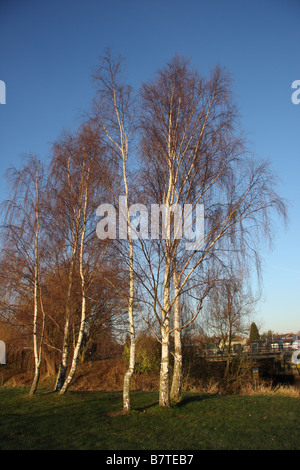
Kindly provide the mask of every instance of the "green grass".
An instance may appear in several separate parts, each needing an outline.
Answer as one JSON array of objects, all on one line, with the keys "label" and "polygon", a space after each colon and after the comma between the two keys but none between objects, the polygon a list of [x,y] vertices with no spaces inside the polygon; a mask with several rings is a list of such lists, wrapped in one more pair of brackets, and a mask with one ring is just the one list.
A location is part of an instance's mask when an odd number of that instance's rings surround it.
[{"label": "green grass", "polygon": [[35,396],[29,398],[27,389],[1,387],[0,392],[0,449],[21,450],[34,449],[61,450],[85,449],[120,450],[189,450],[206,449],[247,450],[300,449],[300,399],[278,395],[262,396],[229,396],[194,394],[185,394],[181,403],[169,409],[160,409],[157,404],[157,392],[132,392],[133,411],[128,415],[122,414],[122,394],[118,392],[69,392],[63,396],[39,390]]}]

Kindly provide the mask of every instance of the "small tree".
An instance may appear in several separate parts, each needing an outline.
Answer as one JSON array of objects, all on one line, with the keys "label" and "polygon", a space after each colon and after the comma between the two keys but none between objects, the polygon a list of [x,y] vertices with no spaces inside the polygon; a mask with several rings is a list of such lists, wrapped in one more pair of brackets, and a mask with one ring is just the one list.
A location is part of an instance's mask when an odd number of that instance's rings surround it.
[{"label": "small tree", "polygon": [[207,321],[210,329],[216,333],[221,338],[223,345],[227,350],[227,358],[225,372],[225,378],[229,375],[232,357],[232,343],[236,335],[245,333],[246,329],[246,322],[250,315],[257,299],[254,298],[249,290],[245,288],[245,280],[241,272],[239,276],[232,274],[229,277],[219,281],[215,288],[211,293],[208,304],[208,316]]},{"label": "small tree", "polygon": [[30,156],[24,166],[19,170],[13,167],[8,169],[6,173],[7,180],[10,184],[11,200],[5,201],[3,206],[6,211],[4,229],[6,236],[5,245],[7,264],[5,268],[15,279],[10,278],[9,284],[14,285],[20,305],[24,302],[24,292],[28,293],[28,300],[32,307],[32,327],[35,370],[34,377],[30,391],[30,395],[34,394],[37,388],[40,375],[40,370],[44,337],[45,321],[45,316],[42,299],[40,278],[41,252],[40,241],[43,228],[41,219],[44,206],[44,192],[45,188],[44,169],[40,160],[35,156]]},{"label": "small tree", "polygon": [[[94,302],[90,295],[90,290],[96,275],[101,271],[107,249],[105,242],[101,243],[97,238],[95,232],[95,214],[98,202],[102,194],[104,178],[109,180],[109,174],[103,158],[104,153],[102,148],[100,136],[95,132],[90,123],[86,121],[76,133],[65,133],[62,138],[54,143],[49,182],[52,192],[51,222],[53,235],[50,242],[53,258],[60,260],[60,264],[67,267],[67,287],[63,294],[65,301],[63,340],[60,365],[55,390],[64,393],[67,389],[75,373],[86,327],[89,305]],[[74,351],[70,370],[67,378],[67,371],[72,331],[76,332],[74,339]],[[80,301],[80,318],[78,321],[78,307]]]},{"label": "small tree", "polygon": [[254,323],[256,322],[252,322],[250,328],[250,333],[248,343],[249,344],[253,343],[259,340],[260,338],[259,332],[256,324]]}]

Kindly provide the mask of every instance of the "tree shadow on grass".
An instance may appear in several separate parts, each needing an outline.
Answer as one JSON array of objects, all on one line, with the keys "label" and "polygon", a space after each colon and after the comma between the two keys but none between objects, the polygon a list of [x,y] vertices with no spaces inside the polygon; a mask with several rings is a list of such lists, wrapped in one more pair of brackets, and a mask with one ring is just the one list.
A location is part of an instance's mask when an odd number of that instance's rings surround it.
[{"label": "tree shadow on grass", "polygon": [[[180,401],[176,403],[171,404],[170,408],[168,409],[174,408],[174,409],[178,408],[179,409],[186,406],[187,405],[194,402],[200,402],[208,399],[215,398],[219,395],[217,394],[208,394],[200,393],[198,394],[184,395]],[[153,401],[143,406],[134,406],[133,409],[134,412],[145,412],[143,411],[154,409],[152,410],[164,409],[163,407],[159,407],[159,400],[153,400]]]},{"label": "tree shadow on grass", "polygon": [[159,401],[158,400],[154,400],[148,404],[143,406],[134,407],[133,410],[137,412],[143,412],[145,410],[157,407],[159,403]]},{"label": "tree shadow on grass", "polygon": [[187,395],[183,396],[181,400],[175,406],[179,408],[183,407],[191,403],[195,402],[199,402],[210,399],[215,398],[219,395],[217,394],[210,394],[198,393],[200,394]]}]

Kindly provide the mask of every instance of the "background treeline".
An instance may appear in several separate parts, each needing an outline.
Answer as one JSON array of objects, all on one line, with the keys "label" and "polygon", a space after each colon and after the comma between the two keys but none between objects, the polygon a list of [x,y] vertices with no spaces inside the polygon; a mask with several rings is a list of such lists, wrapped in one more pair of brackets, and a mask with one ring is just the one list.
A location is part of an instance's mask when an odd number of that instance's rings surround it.
[{"label": "background treeline", "polygon": [[[260,279],[260,255],[265,241],[272,239],[272,225],[277,215],[285,218],[285,204],[277,193],[275,178],[267,162],[254,159],[239,128],[239,120],[228,73],[217,66],[206,79],[183,58],[176,56],[150,80],[135,92],[124,79],[122,58],[108,50],[94,72],[95,96],[78,130],[64,131],[53,144],[48,160],[34,155],[26,156],[19,169],[9,168],[6,175],[11,198],[2,205],[1,252],[1,327],[0,334],[12,351],[30,348],[34,373],[30,394],[35,393],[43,364],[56,376],[54,390],[63,394],[72,382],[78,365],[89,358],[100,359],[122,354],[125,359],[123,391],[124,410],[130,410],[130,391],[134,371],[159,372],[159,404],[168,407],[171,399],[179,400],[182,392],[184,339],[195,326],[223,338],[228,345],[228,358],[225,375],[229,374],[232,363],[230,346],[234,335],[249,329],[249,316],[258,297],[251,286]],[[145,207],[150,215],[153,204],[164,205],[155,236],[141,236],[144,225]],[[204,207],[204,237],[200,244],[186,250],[186,241],[192,239],[202,218],[196,207]],[[114,206],[118,224],[113,228],[107,215]],[[184,222],[175,207],[187,208]],[[100,204],[110,204],[104,212],[96,211]],[[100,219],[101,231],[96,231]],[[119,207],[121,195],[124,203]]]}]

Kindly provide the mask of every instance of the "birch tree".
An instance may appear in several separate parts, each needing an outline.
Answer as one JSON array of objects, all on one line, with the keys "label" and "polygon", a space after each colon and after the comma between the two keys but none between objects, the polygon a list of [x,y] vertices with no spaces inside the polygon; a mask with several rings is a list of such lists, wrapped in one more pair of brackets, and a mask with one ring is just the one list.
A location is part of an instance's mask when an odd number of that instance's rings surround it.
[{"label": "birch tree", "polygon": [[91,289],[96,277],[99,278],[98,273],[104,270],[103,265],[107,259],[107,255],[111,253],[106,243],[97,239],[95,233],[95,218],[96,209],[99,199],[103,196],[104,180],[106,185],[110,178],[109,171],[105,166],[101,144],[98,140],[97,135],[89,125],[82,128],[77,138],[77,148],[76,152],[77,162],[76,166],[80,174],[80,182],[77,189],[77,193],[80,199],[80,224],[78,246],[78,257],[81,297],[81,313],[78,332],[69,373],[59,393],[64,394],[71,382],[74,376],[84,335],[87,319],[88,321],[87,302],[95,302],[91,294]]},{"label": "birch tree", "polygon": [[82,207],[80,203],[80,194],[78,199],[77,187],[72,172],[74,166],[72,140],[72,136],[66,136],[54,144],[53,157],[51,163],[51,169],[50,182],[53,196],[52,215],[53,213],[52,226],[53,232],[56,232],[55,242],[55,248],[59,249],[59,253],[64,253],[68,267],[68,276],[67,291],[65,297],[65,312],[63,332],[63,340],[61,354],[60,366],[56,382],[55,389],[57,391],[61,390],[66,378],[68,362],[70,334],[71,310],[72,291],[75,273],[75,266],[78,249],[80,233],[80,223]]},{"label": "birch tree", "polygon": [[[35,367],[33,380],[29,394],[33,395],[37,388],[39,380],[44,337],[45,321],[40,278],[41,278],[41,250],[40,245],[41,231],[46,231],[42,220],[45,203],[45,178],[43,165],[37,156],[30,156],[22,169],[19,170],[13,167],[7,170],[6,177],[9,183],[12,196],[11,200],[6,201],[4,205],[5,211],[5,230],[7,234],[6,246],[8,241],[13,244],[15,253],[10,258],[10,262],[15,263],[13,269],[18,276],[15,285],[23,286],[27,283],[30,290],[33,307],[32,318],[32,328],[34,363]],[[21,267],[19,271],[17,266]]]},{"label": "birch tree", "polygon": [[[116,165],[119,169],[123,187],[119,186],[116,180],[114,185],[108,186],[114,197],[122,219],[121,223],[123,232],[119,234],[119,240],[124,239],[126,244],[122,243],[122,249],[126,250],[129,280],[128,305],[128,315],[130,338],[129,366],[124,376],[123,395],[123,408],[125,412],[129,412],[131,408],[130,394],[131,382],[135,364],[135,335],[134,312],[134,286],[133,245],[130,214],[129,210],[130,196],[128,161],[130,154],[130,139],[134,126],[132,111],[132,104],[131,89],[123,80],[123,59],[108,50],[103,58],[94,76],[96,87],[96,96],[94,102],[93,115],[95,121],[106,137],[107,151],[111,154],[112,164]],[[126,198],[122,207],[118,206],[121,194]]]},{"label": "birch tree", "polygon": [[231,269],[226,278],[219,280],[215,287],[210,293],[206,307],[207,311],[206,323],[211,332],[221,339],[224,349],[227,349],[227,356],[224,377],[227,378],[230,372],[231,361],[232,357],[232,343],[236,335],[246,333],[249,329],[249,319],[257,302],[259,297],[254,297],[249,286],[246,282],[245,272],[241,270],[237,270],[233,273]]},{"label": "birch tree", "polygon": [[[178,241],[175,229],[160,241],[160,251],[164,256],[163,264],[162,297],[156,296],[154,304],[160,308],[161,344],[162,348],[160,386],[160,406],[170,406],[169,376],[170,322],[173,309],[178,312],[177,300],[184,291],[189,290],[198,300],[199,308],[195,307],[195,319],[206,291],[202,287],[211,285],[212,277],[209,273],[209,266],[224,262],[223,250],[227,250],[229,245],[236,250],[249,252],[248,245],[254,254],[258,236],[270,235],[271,214],[277,212],[284,215],[285,209],[283,202],[276,193],[274,178],[267,163],[257,162],[249,156],[246,146],[238,131],[238,118],[227,74],[219,67],[215,68],[208,79],[203,78],[182,58],[176,57],[164,68],[159,70],[155,78],[141,87],[141,156],[143,168],[143,191],[154,203],[163,204],[167,212],[176,205],[187,206],[191,216],[189,224],[179,224],[182,236]],[[191,239],[191,227],[199,222],[199,215],[191,215],[199,203],[205,208],[204,237],[200,240],[194,235],[195,243],[186,249],[183,238]],[[149,272],[154,271],[154,264],[148,255],[147,261],[153,264]],[[175,293],[171,282],[175,272]],[[174,384],[173,391],[176,396],[180,395],[179,388],[176,393]],[[177,318],[175,331],[179,331]],[[177,353],[180,351],[177,340]],[[206,274],[209,282],[205,283]]]},{"label": "birch tree", "polygon": [[[65,310],[60,368],[55,389],[64,393],[69,385],[74,375],[82,340],[86,320],[87,292],[96,270],[102,269],[98,264],[105,252],[95,234],[95,212],[103,187],[103,179],[109,180],[109,173],[102,158],[103,154],[100,137],[93,132],[90,125],[86,123],[76,132],[66,134],[54,144],[51,166],[51,185],[53,193],[52,217],[52,225],[53,235],[52,248],[58,252],[53,256],[59,258],[68,268],[68,278],[65,296]],[[79,329],[68,379],[66,379],[70,346],[70,334],[72,325],[76,322],[73,300],[75,287],[74,283],[79,273],[80,280],[81,316],[79,322]],[[87,247],[93,245],[94,251]]]}]

